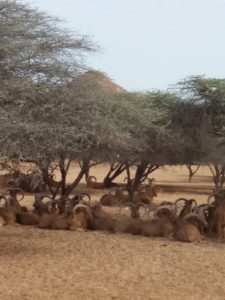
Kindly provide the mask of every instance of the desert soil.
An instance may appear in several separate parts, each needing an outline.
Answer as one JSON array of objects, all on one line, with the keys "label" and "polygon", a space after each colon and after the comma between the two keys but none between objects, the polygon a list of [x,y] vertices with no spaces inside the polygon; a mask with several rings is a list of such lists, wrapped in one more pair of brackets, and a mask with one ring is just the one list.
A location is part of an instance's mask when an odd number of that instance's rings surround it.
[{"label": "desert soil", "polygon": [[[6,226],[0,229],[1,236],[0,241],[0,300],[40,299],[91,300],[125,299],[134,300],[151,300],[156,299],[187,300],[210,300],[225,299],[225,243],[209,240],[194,244],[188,244],[175,241],[171,239],[155,238],[150,238],[125,234],[112,234],[101,232],[78,232],[42,230],[32,227],[19,226]],[[194,177],[192,182],[188,183],[187,169],[183,167],[168,167],[153,172],[157,182],[158,196],[156,201],[167,200],[175,200],[179,197],[194,198],[200,203],[206,202],[207,196],[212,188],[211,175],[206,168],[201,168]],[[107,169],[103,166],[93,169],[91,173],[101,181]],[[31,207],[33,195],[27,195],[23,203]],[[93,191],[92,196],[96,201],[104,191]],[[123,181],[124,176],[120,176],[119,181]],[[84,184],[81,184],[80,189],[85,189]]]}]

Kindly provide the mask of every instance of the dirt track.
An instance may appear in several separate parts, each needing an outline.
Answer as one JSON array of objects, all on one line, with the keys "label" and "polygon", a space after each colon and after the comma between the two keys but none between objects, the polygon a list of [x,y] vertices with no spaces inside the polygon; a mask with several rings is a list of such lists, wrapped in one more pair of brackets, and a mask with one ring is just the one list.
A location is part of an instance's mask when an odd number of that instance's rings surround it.
[{"label": "dirt track", "polygon": [[[185,244],[167,239],[153,238],[148,238],[123,234],[109,234],[101,232],[81,232],[49,231],[19,226],[1,228],[0,249],[0,278],[1,282],[0,299],[76,299],[80,300],[93,299],[162,299],[181,300],[200,299],[225,300],[225,243],[220,243],[213,241],[207,241],[197,244]],[[174,168],[155,172],[154,176],[160,184],[159,200],[174,200],[179,196],[194,197],[200,202],[205,201],[207,191],[210,187],[209,174],[206,170],[200,170],[191,184],[187,184],[186,169]],[[95,172],[100,180],[103,169],[99,168]],[[166,185],[174,187],[171,194],[165,186]],[[199,192],[198,186],[203,186],[205,194]],[[185,192],[177,189],[179,185],[184,187]],[[98,198],[100,192],[95,192],[94,198]],[[30,202],[31,197],[27,197],[26,202]],[[167,192],[162,192],[164,187]]]}]

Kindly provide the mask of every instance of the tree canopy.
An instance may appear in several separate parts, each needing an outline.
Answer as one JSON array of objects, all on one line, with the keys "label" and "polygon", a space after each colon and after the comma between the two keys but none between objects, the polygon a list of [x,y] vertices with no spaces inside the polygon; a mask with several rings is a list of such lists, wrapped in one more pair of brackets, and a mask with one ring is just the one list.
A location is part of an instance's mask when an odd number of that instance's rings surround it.
[{"label": "tree canopy", "polygon": [[81,172],[69,189],[70,192],[77,184],[91,162],[103,162],[118,163],[129,172],[129,166],[137,166],[133,189],[136,188],[141,178],[159,166],[167,164],[224,163],[225,109],[225,80],[200,77],[190,77],[177,84],[175,88],[165,92],[159,91],[130,93],[111,82],[103,73],[94,70],[84,73],[88,69],[83,60],[85,53],[96,51],[97,47],[88,37],[71,32],[61,27],[59,20],[17,1],[3,0],[0,4],[0,123],[1,127],[0,138],[1,144],[0,151],[1,159],[10,159],[14,158],[34,161],[44,170],[54,161],[60,161],[62,173],[66,173],[71,161],[81,162]]}]

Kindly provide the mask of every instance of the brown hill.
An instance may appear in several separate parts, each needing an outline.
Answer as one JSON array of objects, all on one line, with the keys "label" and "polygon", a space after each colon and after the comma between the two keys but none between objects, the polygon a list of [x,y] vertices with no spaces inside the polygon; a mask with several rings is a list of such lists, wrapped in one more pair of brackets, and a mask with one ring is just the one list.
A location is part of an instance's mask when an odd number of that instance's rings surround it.
[{"label": "brown hill", "polygon": [[105,73],[99,71],[91,70],[83,74],[78,76],[72,81],[70,85],[81,88],[83,87],[88,88],[95,88],[103,90],[104,92],[115,93],[122,93],[127,92],[127,91],[117,84],[112,81]]}]

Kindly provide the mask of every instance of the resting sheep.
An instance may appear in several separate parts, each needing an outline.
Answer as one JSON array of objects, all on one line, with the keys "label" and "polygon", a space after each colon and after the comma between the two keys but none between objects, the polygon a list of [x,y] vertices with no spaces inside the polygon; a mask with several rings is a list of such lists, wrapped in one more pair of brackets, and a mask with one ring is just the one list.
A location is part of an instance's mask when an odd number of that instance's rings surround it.
[{"label": "resting sheep", "polygon": [[175,227],[174,236],[177,240],[184,242],[198,242],[204,239],[203,235],[202,235],[204,231],[204,228],[208,226],[208,225],[203,215],[196,213],[189,213],[182,219],[179,218],[177,221],[177,226]]},{"label": "resting sheep", "polygon": [[49,214],[46,214],[42,215],[40,221],[38,225],[39,228],[43,228],[59,230],[74,230],[72,231],[79,229],[86,230],[88,225],[88,221],[92,219],[92,215],[89,207],[81,204],[79,204],[73,208],[68,208],[68,211],[62,214],[53,213]]},{"label": "resting sheep", "polygon": [[177,205],[180,201],[184,201],[184,205],[179,214],[179,218],[183,218],[183,217],[191,212],[192,212],[193,208],[193,204],[194,204],[196,209],[197,205],[197,204],[195,199],[191,199],[189,200],[185,198],[180,198],[175,201],[175,205],[177,206]]},{"label": "resting sheep", "polygon": [[5,202],[3,207],[0,207],[0,217],[4,220],[5,224],[12,224],[16,223],[16,214],[17,212],[15,208],[11,206],[10,199],[6,199],[6,197],[2,196],[1,197],[1,201],[3,198]]},{"label": "resting sheep", "polygon": [[21,212],[17,214],[16,218],[18,223],[20,223],[22,225],[35,225],[39,224],[40,218],[40,216],[32,212]]},{"label": "resting sheep", "polygon": [[[6,225],[7,224],[15,224],[17,220],[17,215],[22,212],[27,210],[26,208],[21,206],[18,201],[17,198],[17,193],[18,191],[21,192],[21,190],[17,188],[7,189],[8,193],[9,191],[10,196],[0,195],[0,200],[4,200],[4,206],[2,207],[0,207],[0,217],[4,219]],[[22,197],[23,199],[23,194]]]},{"label": "resting sheep", "polygon": [[110,214],[105,212],[102,208],[101,205],[97,204],[92,207],[91,210],[93,218],[90,221],[89,219],[88,229],[93,230],[102,230],[112,232],[114,232],[115,220]]},{"label": "resting sheep", "polygon": [[110,206],[119,206],[121,203],[129,201],[128,200],[128,195],[125,195],[122,190],[121,188],[114,188],[107,194],[103,195],[100,199],[100,203],[101,205]]},{"label": "resting sheep", "polygon": [[144,204],[149,204],[153,202],[154,197],[157,197],[157,193],[155,187],[153,183],[153,179],[151,180],[149,180],[149,184],[139,191],[136,192],[134,197],[134,201],[139,202],[146,203]]}]

